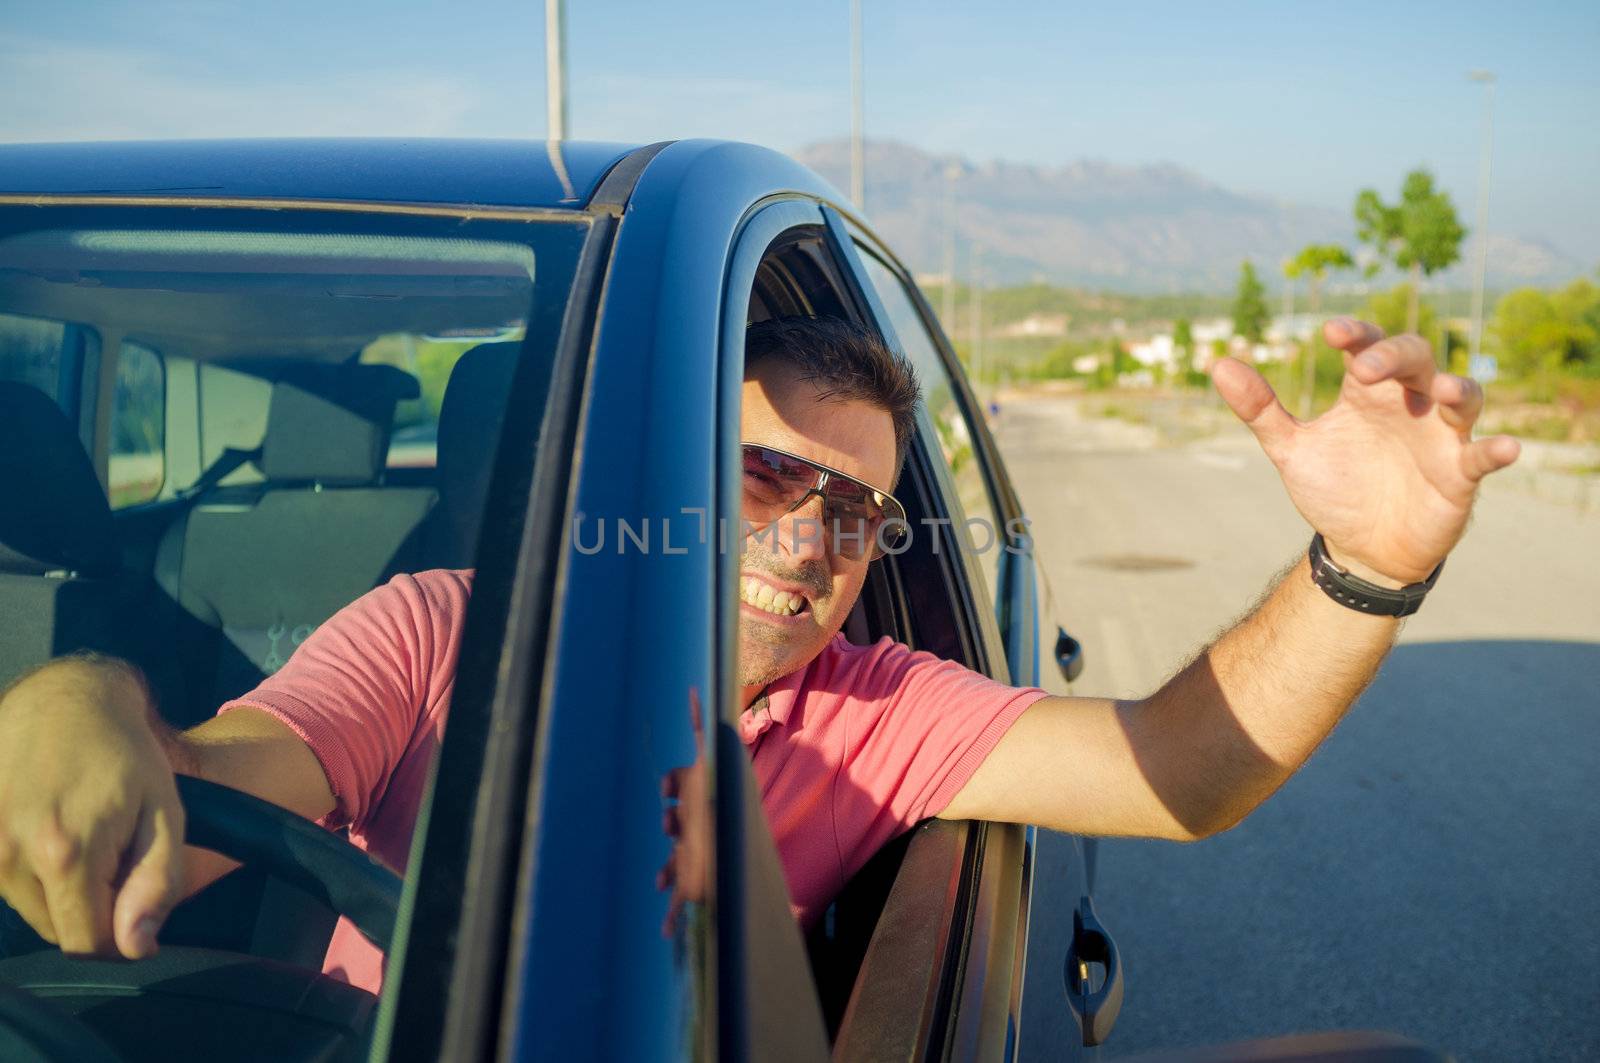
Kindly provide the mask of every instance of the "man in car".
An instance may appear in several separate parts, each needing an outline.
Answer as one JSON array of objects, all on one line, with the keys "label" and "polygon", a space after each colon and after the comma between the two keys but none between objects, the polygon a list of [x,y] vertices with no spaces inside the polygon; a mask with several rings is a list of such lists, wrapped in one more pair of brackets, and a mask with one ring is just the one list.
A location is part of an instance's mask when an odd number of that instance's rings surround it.
[{"label": "man in car", "polygon": [[[1437,371],[1427,343],[1345,318],[1328,322],[1324,336],[1347,357],[1340,401],[1312,423],[1291,418],[1254,368],[1226,359],[1214,368],[1215,385],[1278,468],[1292,500],[1319,537],[1249,613],[1148,698],[1134,701],[1058,697],[1008,686],[888,640],[855,647],[838,634],[868,575],[874,532],[899,509],[891,493],[911,436],[918,390],[909,365],[868,333],[838,321],[787,319],[750,328],[742,413],[745,513],[755,527],[741,558],[740,722],[799,917],[808,922],[881,844],[928,816],[1022,822],[1083,834],[1198,840],[1234,825],[1301,766],[1369,682],[1397,635],[1402,602],[1418,599],[1465,528],[1480,479],[1515,460],[1518,444],[1507,438],[1471,439],[1483,394],[1473,381]],[[69,952],[148,956],[171,905],[229,868],[221,856],[185,847],[174,770],[251,792],[330,827],[349,826],[352,841],[397,868],[404,866],[431,756],[443,731],[472,573],[436,571],[398,578],[349,605],[305,642],[281,670],[205,724],[178,735],[162,724],[136,669],[107,659],[60,659],[23,678],[0,701],[0,893],[39,933]],[[330,945],[327,970],[369,989],[380,985],[382,956],[344,923]]]}]

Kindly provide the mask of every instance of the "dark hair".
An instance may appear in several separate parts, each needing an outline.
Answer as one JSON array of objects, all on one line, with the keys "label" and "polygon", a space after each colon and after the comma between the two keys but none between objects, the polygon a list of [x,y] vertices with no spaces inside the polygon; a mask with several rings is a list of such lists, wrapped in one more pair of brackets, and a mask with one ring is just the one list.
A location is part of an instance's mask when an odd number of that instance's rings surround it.
[{"label": "dark hair", "polygon": [[904,355],[889,347],[876,333],[847,321],[831,317],[786,316],[750,324],[746,329],[745,348],[746,371],[769,359],[779,360],[819,387],[824,398],[865,401],[890,413],[896,440],[896,479],[904,462],[915,427],[916,410],[921,396],[915,369]]}]

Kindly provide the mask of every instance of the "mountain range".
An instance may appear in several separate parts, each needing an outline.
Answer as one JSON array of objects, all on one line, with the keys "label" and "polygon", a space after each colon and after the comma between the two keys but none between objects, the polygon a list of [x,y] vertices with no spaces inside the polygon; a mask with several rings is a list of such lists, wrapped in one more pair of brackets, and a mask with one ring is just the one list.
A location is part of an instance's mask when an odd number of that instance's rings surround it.
[{"label": "mountain range", "polygon": [[[1341,242],[1356,250],[1350,212],[1280,202],[1226,189],[1174,164],[1122,165],[1087,159],[1056,167],[935,155],[901,143],[869,140],[865,145],[865,213],[871,225],[913,270],[931,275],[944,272],[948,215],[954,216],[957,278],[972,278],[974,258],[985,284],[1044,283],[1131,292],[1222,291],[1234,286],[1242,259],[1253,259],[1269,284],[1279,276],[1279,263],[1308,242]],[[1583,272],[1583,266],[1543,242],[1504,234],[1490,234],[1489,286],[1561,283]],[[804,147],[794,157],[842,189],[849,188],[850,141],[833,140]],[[1433,279],[1452,288],[1470,285],[1471,240],[1467,240],[1461,263]],[[1471,222],[1464,204],[1456,204],[1465,224]]]}]

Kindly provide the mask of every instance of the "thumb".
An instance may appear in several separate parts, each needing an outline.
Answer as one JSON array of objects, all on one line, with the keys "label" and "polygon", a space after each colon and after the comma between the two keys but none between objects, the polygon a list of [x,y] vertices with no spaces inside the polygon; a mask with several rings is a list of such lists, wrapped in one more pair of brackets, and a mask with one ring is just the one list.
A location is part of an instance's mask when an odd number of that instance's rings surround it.
[{"label": "thumb", "polygon": [[182,810],[175,804],[171,807],[148,805],[142,810],[127,856],[128,870],[117,890],[113,911],[113,932],[118,951],[130,959],[141,959],[156,953],[156,934],[179,895],[182,881]]},{"label": "thumb", "polygon": [[1275,458],[1288,444],[1299,423],[1281,404],[1265,378],[1253,368],[1236,359],[1230,357],[1222,359],[1213,366],[1212,377],[1219,394],[1232,410],[1251,430],[1270,458]]}]

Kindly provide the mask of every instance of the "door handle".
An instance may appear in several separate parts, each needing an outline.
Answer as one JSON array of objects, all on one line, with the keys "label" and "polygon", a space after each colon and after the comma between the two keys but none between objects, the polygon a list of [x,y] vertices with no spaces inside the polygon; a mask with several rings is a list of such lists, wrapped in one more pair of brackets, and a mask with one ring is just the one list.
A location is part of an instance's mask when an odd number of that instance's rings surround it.
[{"label": "door handle", "polygon": [[1058,666],[1064,679],[1069,682],[1075,681],[1082,673],[1084,667],[1083,646],[1062,628],[1058,626],[1055,655]]},{"label": "door handle", "polygon": [[[1083,1046],[1098,1046],[1108,1037],[1120,1011],[1125,989],[1119,955],[1113,939],[1096,917],[1090,897],[1084,896],[1074,914],[1074,932],[1065,963],[1064,976],[1067,999],[1081,1033]],[[1095,988],[1090,964],[1100,964],[1104,969],[1104,977]]]}]

